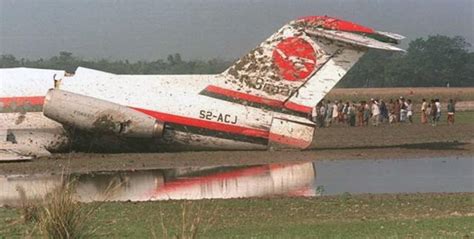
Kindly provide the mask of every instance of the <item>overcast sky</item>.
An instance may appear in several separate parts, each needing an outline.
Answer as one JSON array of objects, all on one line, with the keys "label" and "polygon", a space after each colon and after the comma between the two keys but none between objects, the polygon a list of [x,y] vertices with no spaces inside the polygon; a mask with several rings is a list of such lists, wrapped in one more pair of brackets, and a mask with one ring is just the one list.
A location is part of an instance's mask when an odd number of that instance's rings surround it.
[{"label": "overcast sky", "polygon": [[228,59],[238,58],[257,45],[287,22],[300,16],[319,15],[335,16],[380,30],[394,32],[407,36],[407,42],[417,37],[439,34],[464,36],[470,43],[474,44],[474,0],[288,0],[120,0],[0,0],[0,54],[12,54],[18,57],[36,58],[52,56],[63,50],[72,52],[78,56],[89,59],[111,59],[148,60],[166,58],[167,54],[180,53],[186,59],[207,59],[217,57]]}]

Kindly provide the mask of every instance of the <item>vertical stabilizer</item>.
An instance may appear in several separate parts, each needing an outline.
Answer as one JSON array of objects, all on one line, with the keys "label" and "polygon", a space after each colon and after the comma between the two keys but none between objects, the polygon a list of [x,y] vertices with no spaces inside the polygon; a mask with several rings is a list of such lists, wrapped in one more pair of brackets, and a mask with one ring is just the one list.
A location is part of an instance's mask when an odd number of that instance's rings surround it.
[{"label": "vertical stabilizer", "polygon": [[316,16],[298,19],[287,24],[221,74],[222,79],[217,84],[207,87],[202,93],[223,99],[257,107],[264,107],[282,112],[305,114],[310,112],[312,107],[324,97],[369,48],[397,51],[402,51],[391,44],[397,44],[403,37],[392,33],[381,32],[350,22],[324,16]]}]

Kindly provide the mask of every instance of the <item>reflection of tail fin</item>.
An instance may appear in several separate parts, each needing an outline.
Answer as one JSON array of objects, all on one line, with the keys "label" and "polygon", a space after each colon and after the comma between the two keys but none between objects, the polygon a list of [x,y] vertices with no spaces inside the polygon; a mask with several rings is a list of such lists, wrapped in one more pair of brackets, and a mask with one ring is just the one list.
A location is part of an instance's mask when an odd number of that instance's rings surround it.
[{"label": "reflection of tail fin", "polygon": [[252,104],[302,113],[307,113],[345,74],[369,48],[374,48],[395,51],[403,51],[390,44],[397,44],[403,37],[393,33],[378,32],[370,28],[346,21],[324,16],[317,16],[303,18],[290,22],[252,51],[240,59],[222,74],[224,79],[217,85],[208,87],[205,91],[226,98]]}]

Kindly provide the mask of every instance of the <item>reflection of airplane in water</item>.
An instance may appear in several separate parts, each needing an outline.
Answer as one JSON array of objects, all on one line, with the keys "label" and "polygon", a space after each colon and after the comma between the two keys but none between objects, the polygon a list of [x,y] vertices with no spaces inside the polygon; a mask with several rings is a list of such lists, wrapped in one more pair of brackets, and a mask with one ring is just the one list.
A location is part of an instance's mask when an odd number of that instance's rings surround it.
[{"label": "reflection of airplane in water", "polygon": [[[240,167],[217,167],[149,170],[139,171],[101,172],[80,175],[74,174],[70,175],[70,180],[76,183],[76,191],[78,199],[85,202],[98,200],[127,201],[125,200],[137,201],[179,199],[227,198],[256,197],[278,195],[314,196],[315,192],[312,188],[316,175],[315,169],[312,162],[291,164],[275,164]],[[56,186],[61,185],[61,176],[31,176],[0,177],[0,204],[15,202],[18,198],[17,186],[23,187],[27,193],[29,197],[42,197]]]}]

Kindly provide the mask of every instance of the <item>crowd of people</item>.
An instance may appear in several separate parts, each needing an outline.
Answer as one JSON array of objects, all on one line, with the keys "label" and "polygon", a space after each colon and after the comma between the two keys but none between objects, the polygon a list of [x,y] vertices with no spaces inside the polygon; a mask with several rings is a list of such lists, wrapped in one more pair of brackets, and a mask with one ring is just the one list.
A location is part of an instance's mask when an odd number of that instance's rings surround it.
[{"label": "crowd of people", "polygon": [[[370,101],[350,102],[323,100],[314,107],[311,114],[311,119],[319,127],[329,127],[333,124],[345,124],[351,126],[366,126],[370,124],[377,126],[382,123],[396,124],[399,123],[413,123],[414,108],[412,100],[401,97],[395,100],[391,99],[387,102],[377,99],[370,99]],[[424,98],[421,103],[420,114],[420,120],[422,124],[430,124],[435,127],[439,122],[441,118],[442,107],[439,99],[432,99],[429,102]],[[455,105],[454,101],[450,98],[447,108],[447,118],[448,124],[454,124]]]}]

